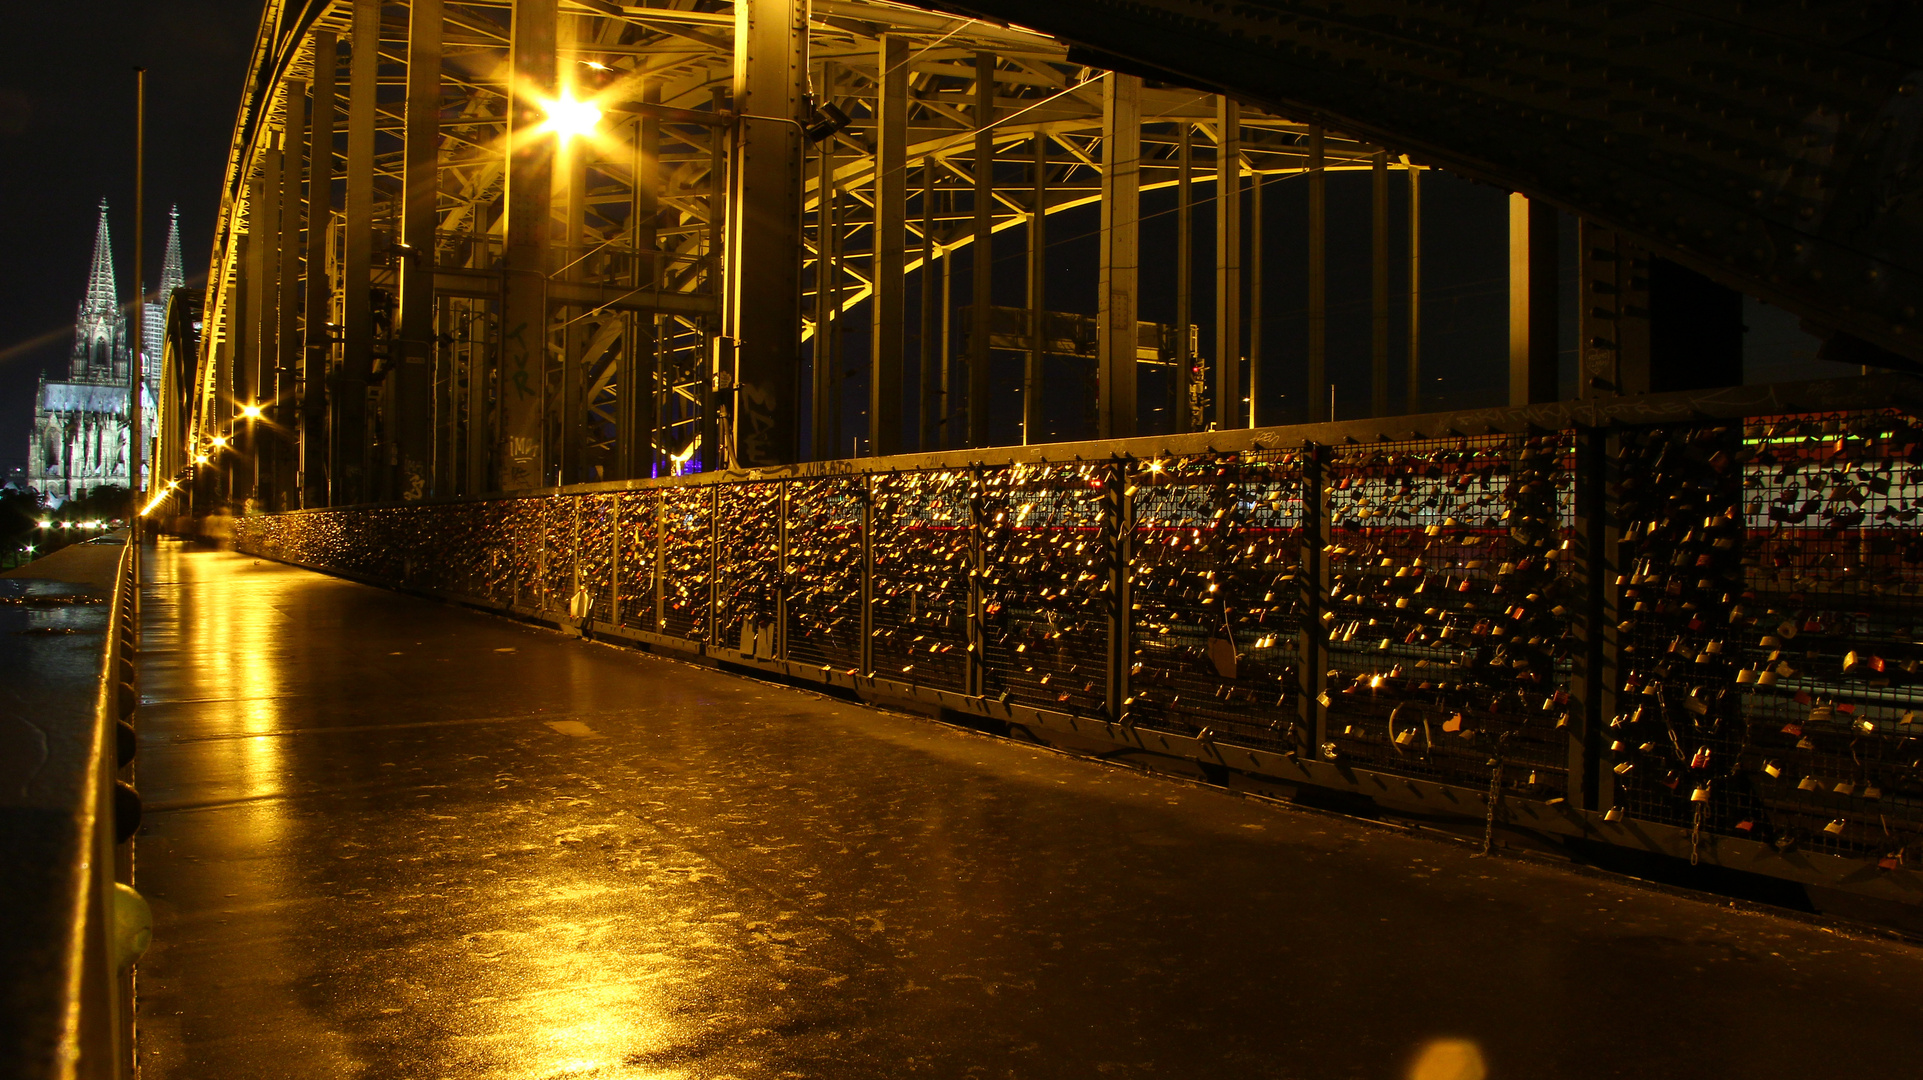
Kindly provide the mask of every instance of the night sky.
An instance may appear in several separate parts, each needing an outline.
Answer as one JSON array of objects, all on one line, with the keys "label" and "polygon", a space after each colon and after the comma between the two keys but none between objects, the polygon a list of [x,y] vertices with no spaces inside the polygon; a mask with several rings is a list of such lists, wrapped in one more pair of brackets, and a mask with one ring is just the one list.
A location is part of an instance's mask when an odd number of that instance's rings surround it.
[{"label": "night sky", "polygon": [[0,35],[0,470],[25,464],[37,374],[65,371],[75,307],[84,291],[99,199],[108,199],[122,301],[132,299],[134,67],[148,68],[148,282],[159,274],[169,205],[180,206],[186,274],[191,285],[203,282],[231,131],[261,5],[259,0],[104,0],[93,4],[9,3]]}]

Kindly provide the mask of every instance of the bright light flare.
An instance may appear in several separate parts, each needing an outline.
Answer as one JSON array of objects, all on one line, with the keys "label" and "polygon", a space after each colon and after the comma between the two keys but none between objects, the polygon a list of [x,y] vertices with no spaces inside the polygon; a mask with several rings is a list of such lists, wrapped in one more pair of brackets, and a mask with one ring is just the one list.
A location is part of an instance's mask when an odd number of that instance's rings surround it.
[{"label": "bright light flare", "polygon": [[203,455],[197,455],[194,459],[195,464],[200,465],[205,465],[209,463],[210,459],[207,455],[201,454]]},{"label": "bright light flare", "polygon": [[544,103],[543,107],[547,117],[543,128],[564,138],[583,137],[590,135],[602,117],[602,111],[591,102],[577,100],[565,92],[560,99]]},{"label": "bright light flare", "polygon": [[211,444],[216,448],[224,448],[228,442],[227,438],[223,436],[216,436],[211,439]]},{"label": "bright light flare", "polygon": [[241,415],[243,419],[253,420],[261,418],[263,411],[260,406],[254,405],[249,405],[241,408]]},{"label": "bright light flare", "polygon": [[43,520],[38,522],[38,527],[44,529],[52,527],[54,522],[50,520]]}]

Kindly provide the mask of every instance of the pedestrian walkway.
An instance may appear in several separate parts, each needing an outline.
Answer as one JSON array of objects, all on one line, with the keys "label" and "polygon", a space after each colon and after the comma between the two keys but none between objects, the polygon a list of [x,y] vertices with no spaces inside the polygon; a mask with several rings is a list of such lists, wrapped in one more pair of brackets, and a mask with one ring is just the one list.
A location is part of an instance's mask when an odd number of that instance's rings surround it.
[{"label": "pedestrian walkway", "polygon": [[[137,776],[148,810],[137,844],[138,885],[156,909],[154,944],[137,974],[144,1080],[646,1077],[727,1078],[1402,1078],[1427,1046],[1431,1066],[1480,1053],[1492,1078],[1876,1078],[1914,1075],[1923,1011],[1923,949],[1516,859],[1477,859],[1463,846],[1149,776],[236,555],[163,544],[149,559]],[[1475,1075],[1430,1068],[1424,1080]]]}]

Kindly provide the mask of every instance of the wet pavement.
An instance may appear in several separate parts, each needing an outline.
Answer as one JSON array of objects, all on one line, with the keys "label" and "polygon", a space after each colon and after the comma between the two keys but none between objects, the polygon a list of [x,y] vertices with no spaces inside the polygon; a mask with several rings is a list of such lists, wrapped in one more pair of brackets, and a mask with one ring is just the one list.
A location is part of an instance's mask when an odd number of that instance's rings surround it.
[{"label": "wet pavement", "polygon": [[138,884],[156,908],[155,942],[137,976],[145,1080],[272,1078],[817,1077],[1107,1077],[1470,1078],[1478,1053],[1492,1078],[1912,1076],[1923,1015],[1923,949],[1525,861],[1473,858],[1470,848],[1165,780],[239,556],[164,545],[151,556],[141,671],[139,785],[149,808],[137,845]]}]

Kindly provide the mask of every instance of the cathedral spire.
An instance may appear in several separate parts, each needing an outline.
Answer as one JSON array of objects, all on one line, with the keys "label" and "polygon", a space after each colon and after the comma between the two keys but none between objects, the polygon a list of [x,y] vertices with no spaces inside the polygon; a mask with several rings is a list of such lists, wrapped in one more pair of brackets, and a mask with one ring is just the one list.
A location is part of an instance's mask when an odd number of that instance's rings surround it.
[{"label": "cathedral spire", "polygon": [[178,222],[178,211],[177,206],[170,209],[170,223],[156,301],[164,309],[173,290],[184,286],[184,274],[180,246],[180,238]]},{"label": "cathedral spire", "polygon": [[96,237],[87,290],[79,306],[76,321],[75,343],[71,363],[72,375],[75,379],[112,377],[115,354],[119,339],[119,319],[117,290],[113,268],[107,204],[104,198],[100,202]]}]

